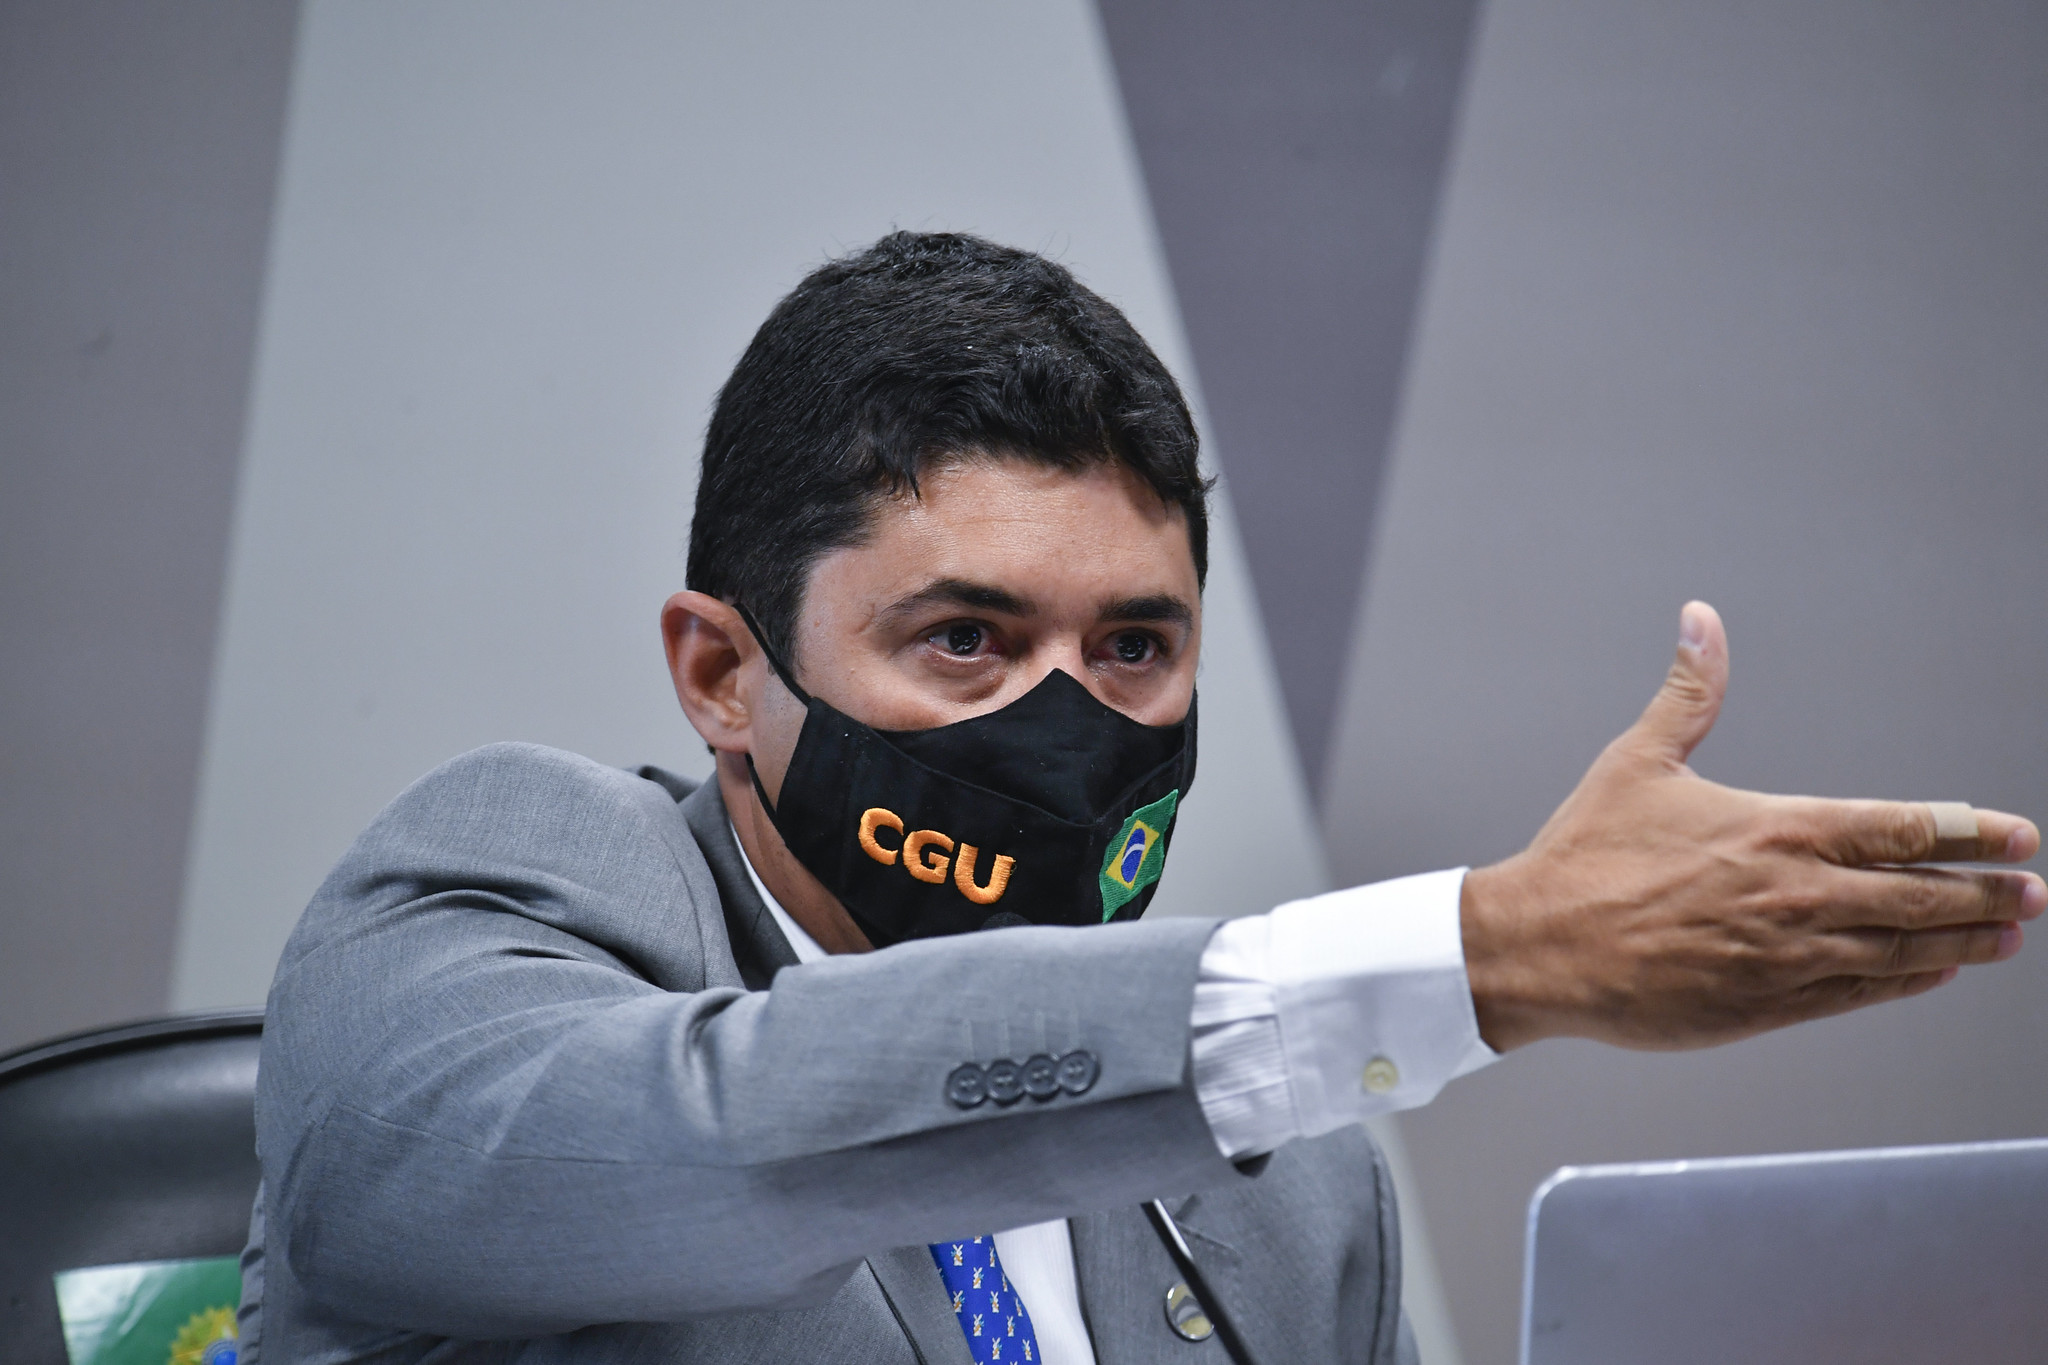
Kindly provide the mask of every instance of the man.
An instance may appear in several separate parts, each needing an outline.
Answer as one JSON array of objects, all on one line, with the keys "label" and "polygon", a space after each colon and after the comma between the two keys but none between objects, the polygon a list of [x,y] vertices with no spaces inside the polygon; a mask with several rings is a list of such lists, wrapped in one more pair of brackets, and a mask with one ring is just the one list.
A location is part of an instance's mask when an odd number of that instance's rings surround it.
[{"label": "man", "polygon": [[[2032,875],[1913,868],[1920,861],[2031,857],[2034,827],[1994,811],[1761,796],[1707,784],[1683,765],[1712,723],[1726,682],[1727,646],[1711,609],[1688,605],[1668,682],[1523,852],[1501,864],[1354,889],[1227,922],[1143,921],[1192,773],[1207,519],[1193,427],[1174,381],[1118,312],[1048,261],[966,237],[899,234],[815,272],[771,314],[721,393],[707,436],[685,590],[661,615],[678,701],[716,760],[701,788],[651,768],[632,775],[536,746],[500,745],[454,760],[397,798],[335,869],[291,937],[273,986],[257,1105],[264,1182],[245,1259],[244,1358],[284,1361],[1146,1361],[1241,1353],[1270,1362],[1413,1358],[1399,1309],[1398,1234],[1386,1172],[1356,1120],[1427,1100],[1452,1076],[1539,1037],[1573,1034],[1639,1047],[1694,1047],[1935,987],[1961,966],[2010,956],[2048,892]],[[1206,1303],[1167,1294],[1192,1276]]]}]

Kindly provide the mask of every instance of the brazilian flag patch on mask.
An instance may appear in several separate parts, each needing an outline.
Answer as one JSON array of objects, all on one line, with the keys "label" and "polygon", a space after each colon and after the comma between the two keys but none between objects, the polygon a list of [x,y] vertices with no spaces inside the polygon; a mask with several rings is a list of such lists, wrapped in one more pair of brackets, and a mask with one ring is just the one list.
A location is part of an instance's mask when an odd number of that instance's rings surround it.
[{"label": "brazilian flag patch on mask", "polygon": [[1111,842],[1099,879],[1103,902],[1103,922],[1109,921],[1122,907],[1161,877],[1165,853],[1165,835],[1174,817],[1179,794],[1177,790],[1135,811],[1125,822],[1117,838]]}]

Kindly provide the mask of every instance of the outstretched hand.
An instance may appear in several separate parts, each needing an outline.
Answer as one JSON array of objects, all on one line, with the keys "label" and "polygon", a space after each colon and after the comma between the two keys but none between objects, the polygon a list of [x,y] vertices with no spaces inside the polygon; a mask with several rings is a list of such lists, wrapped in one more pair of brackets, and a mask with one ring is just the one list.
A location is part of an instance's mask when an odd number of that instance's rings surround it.
[{"label": "outstretched hand", "polygon": [[2004,960],[2021,948],[2021,924],[2048,909],[2048,885],[2031,873],[1919,866],[1934,861],[2017,862],[2037,852],[2040,832],[2021,817],[1979,809],[1976,840],[1938,837],[1935,816],[1924,803],[1777,796],[1726,788],[1692,773],[1686,759],[1715,723],[1729,678],[1726,636],[1713,608],[1695,601],[1684,608],[1677,659],[1659,692],[1635,724],[1610,744],[1524,852],[1466,878],[1461,917],[1467,967],[1482,1037],[1502,1052],[1545,1036],[1582,1036],[1643,1050],[1702,1047],[1932,989],[1968,965]]}]

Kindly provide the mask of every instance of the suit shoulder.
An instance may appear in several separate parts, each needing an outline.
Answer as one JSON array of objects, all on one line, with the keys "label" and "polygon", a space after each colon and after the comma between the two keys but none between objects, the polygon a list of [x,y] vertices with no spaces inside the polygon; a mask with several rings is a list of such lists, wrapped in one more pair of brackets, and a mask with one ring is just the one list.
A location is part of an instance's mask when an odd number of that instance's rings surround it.
[{"label": "suit shoulder", "polygon": [[[714,915],[720,906],[713,879],[670,794],[659,784],[572,753],[530,743],[498,743],[454,757],[413,783],[378,815],[333,868],[305,911],[283,957],[285,972],[325,943],[356,939],[371,925],[391,930],[418,920],[418,907],[436,907],[432,923],[477,943],[516,929],[505,911],[639,961],[672,938],[678,917]],[[690,974],[679,969],[656,973],[680,981]]]},{"label": "suit shoulder", "polygon": [[1276,1149],[1254,1179],[1244,1182],[1243,1193],[1251,1205],[1267,1209],[1288,1208],[1294,1215],[1328,1222],[1336,1231],[1375,1221],[1394,1198],[1390,1169],[1376,1142],[1362,1125],[1353,1124],[1314,1138],[1299,1139]]},{"label": "suit shoulder", "polygon": [[630,772],[604,765],[576,753],[534,743],[506,741],[489,744],[451,758],[415,781],[392,804],[396,806],[421,801],[445,801],[470,795],[500,800],[519,793],[560,794],[568,798],[633,800],[656,788],[655,784]]},{"label": "suit shoulder", "polygon": [[1384,1166],[1384,1157],[1376,1141],[1363,1124],[1353,1123],[1318,1137],[1301,1140],[1282,1149],[1293,1153],[1296,1158],[1319,1168],[1357,1173],[1375,1166]]},{"label": "suit shoulder", "polygon": [[576,754],[532,743],[496,743],[462,754],[415,781],[375,818],[334,870],[341,884],[420,872],[433,882],[545,871],[583,883],[612,881],[622,867],[668,865],[681,850],[675,837],[680,828],[673,797],[656,783]]},{"label": "suit shoulder", "polygon": [[571,752],[531,743],[501,742],[474,749],[445,762],[412,783],[377,816],[364,836],[375,839],[401,830],[413,834],[445,829],[473,837],[482,822],[501,829],[535,823],[552,828],[567,824],[588,829],[605,820],[638,824],[635,815],[660,819],[672,812],[676,801],[664,785]]},{"label": "suit shoulder", "polygon": [[1325,1186],[1366,1194],[1380,1184],[1391,1185],[1391,1173],[1382,1150],[1363,1124],[1351,1124],[1324,1135],[1287,1144],[1275,1156],[1301,1168],[1302,1173]]}]

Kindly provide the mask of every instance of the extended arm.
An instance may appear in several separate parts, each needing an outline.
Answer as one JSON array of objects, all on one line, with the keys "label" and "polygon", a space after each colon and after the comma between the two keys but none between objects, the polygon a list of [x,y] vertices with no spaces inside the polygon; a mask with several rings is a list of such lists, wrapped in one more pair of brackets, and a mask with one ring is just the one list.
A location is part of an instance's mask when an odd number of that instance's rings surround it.
[{"label": "extended arm", "polygon": [[1612,743],[1525,851],[1488,869],[1430,874],[1331,893],[1223,926],[1204,956],[1196,996],[1195,1083],[1221,1148],[1238,1158],[1379,1113],[1426,1103],[1448,1081],[1508,1050],[1548,1036],[1579,1035],[1634,1048],[1697,1048],[1935,988],[1965,966],[2003,960],[2019,950],[2022,924],[2048,908],[2048,888],[2034,874],[1915,866],[1930,861],[2019,862],[2040,848],[2033,824],[1993,810],[1970,811],[1964,833],[1944,832],[1926,803],[1825,800],[1737,791],[1700,779],[1685,762],[1716,719],[1728,677],[1726,639],[1711,607],[1688,605],[1679,652],[1665,683],[1637,723]]}]

